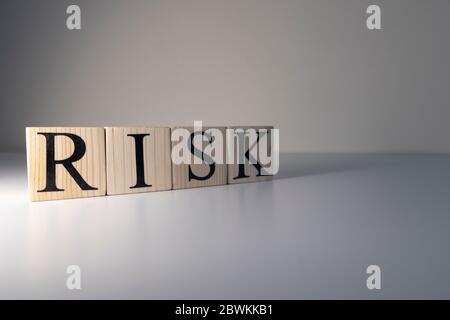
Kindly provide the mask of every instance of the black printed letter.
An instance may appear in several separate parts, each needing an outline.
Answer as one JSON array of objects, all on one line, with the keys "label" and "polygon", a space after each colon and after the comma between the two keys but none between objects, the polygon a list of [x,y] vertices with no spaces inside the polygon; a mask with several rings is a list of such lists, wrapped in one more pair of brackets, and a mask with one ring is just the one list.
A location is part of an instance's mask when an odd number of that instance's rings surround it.
[{"label": "black printed letter", "polygon": [[[42,190],[37,191],[40,192],[63,191],[65,190],[57,188],[56,183],[56,164],[62,164],[82,190],[96,190],[98,189],[87,184],[73,165],[73,163],[79,160],[84,156],[86,149],[86,145],[82,138],[74,134],[68,133],[45,133],[39,132],[36,134],[43,135],[46,139],[46,187]],[[74,152],[69,158],[61,160],[55,160],[55,145],[54,141],[56,136],[64,136],[70,138],[74,144]]]},{"label": "black printed letter", "polygon": [[[191,169],[191,165],[189,165],[189,181],[193,180],[193,179],[202,181],[207,180],[212,177],[215,171],[215,163],[214,163],[212,158],[208,155],[203,153],[203,151],[196,149],[193,143],[194,137],[197,135],[203,135],[207,136],[207,134],[203,131],[201,132],[193,132],[190,136],[190,138],[188,142],[190,145],[191,152],[193,155],[198,157],[203,160],[204,158],[209,164],[209,173],[206,175],[202,177],[203,176],[198,176],[193,173]],[[214,142],[213,141],[213,137],[210,137],[210,143]]]},{"label": "black printed letter", "polygon": [[149,136],[151,134],[128,134],[127,136],[133,137],[135,142],[135,146],[136,168],[136,173],[137,181],[135,185],[129,188],[132,188],[130,189],[136,188],[147,187],[151,187],[151,185],[146,184],[145,181],[144,160],[143,147],[143,141],[145,136]]},{"label": "black printed letter", "polygon": [[[246,175],[245,170],[245,164],[238,164],[238,174],[237,176],[233,178],[233,180],[245,178],[246,178],[250,177]],[[256,141],[251,147],[250,145],[248,149],[245,153],[245,158],[250,161],[250,152],[253,148],[258,146],[259,141],[260,137],[260,132],[256,132],[257,136]],[[256,168],[257,172],[257,177],[262,176],[267,176],[261,173],[263,167],[261,165],[257,160],[256,163],[250,163]],[[254,158],[252,162],[256,162],[254,160]]]}]

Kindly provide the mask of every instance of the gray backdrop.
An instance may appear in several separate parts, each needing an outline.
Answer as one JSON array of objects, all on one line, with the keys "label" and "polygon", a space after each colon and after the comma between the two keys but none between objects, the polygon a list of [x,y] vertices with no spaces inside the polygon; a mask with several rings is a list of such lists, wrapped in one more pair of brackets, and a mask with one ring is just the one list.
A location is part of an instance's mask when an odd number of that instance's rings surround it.
[{"label": "gray backdrop", "polygon": [[[0,3],[0,151],[25,150],[24,126],[174,125],[191,123],[194,119],[203,120],[208,124],[273,124],[281,129],[281,151],[312,152],[450,152],[449,97],[450,87],[449,0],[422,1],[308,0],[205,0],[117,1],[107,0],[85,1],[26,1],[8,0]],[[66,30],[66,7],[72,3],[80,4],[82,12],[82,31]],[[366,9],[369,4],[379,4],[382,10],[382,31],[371,31],[366,28]]]}]

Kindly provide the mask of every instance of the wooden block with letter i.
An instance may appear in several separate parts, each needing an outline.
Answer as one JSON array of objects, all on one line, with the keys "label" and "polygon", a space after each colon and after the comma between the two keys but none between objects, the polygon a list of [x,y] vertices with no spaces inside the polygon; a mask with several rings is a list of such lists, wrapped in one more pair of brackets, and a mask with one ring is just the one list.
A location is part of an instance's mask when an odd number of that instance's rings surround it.
[{"label": "wooden block with letter i", "polygon": [[109,195],[166,190],[170,190],[172,185],[171,166],[170,149],[171,151],[170,132],[170,128],[128,127],[106,127],[106,150],[107,172],[107,194]]},{"label": "wooden block with letter i", "polygon": [[57,127],[31,127],[26,129],[27,162],[29,195],[32,201],[78,198],[106,195],[105,137],[105,128]]},{"label": "wooden block with letter i", "polygon": [[262,162],[261,155],[269,157],[272,156],[271,143],[273,126],[248,126],[242,127],[236,126],[227,128],[227,146],[228,168],[228,184],[251,182],[255,182],[272,180],[273,175],[269,173],[267,168],[271,165],[265,158]]},{"label": "wooden block with letter i", "polygon": [[[192,127],[176,127],[172,129],[172,179],[173,189],[177,189],[201,187],[219,185],[223,185],[227,183],[226,146],[226,131],[225,127],[207,127],[197,131]],[[178,163],[174,157],[183,153],[184,162]],[[210,155],[205,151],[215,149]],[[222,161],[216,161],[216,159],[223,157]]]}]

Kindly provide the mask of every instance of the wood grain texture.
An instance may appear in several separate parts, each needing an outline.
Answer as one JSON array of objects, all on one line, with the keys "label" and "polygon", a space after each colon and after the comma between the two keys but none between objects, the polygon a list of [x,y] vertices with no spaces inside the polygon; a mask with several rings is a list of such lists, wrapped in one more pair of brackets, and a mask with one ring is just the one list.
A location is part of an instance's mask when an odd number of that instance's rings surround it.
[{"label": "wood grain texture", "polygon": [[[210,171],[209,164],[204,163],[204,164],[178,164],[172,163],[172,183],[173,189],[179,189],[201,187],[220,185],[223,185],[227,183],[227,167],[226,163],[222,164],[215,164],[215,170],[213,175],[208,180],[199,180],[193,179],[189,180],[189,166],[195,175],[202,177],[207,175]],[[214,127],[222,132],[223,138],[226,140],[226,127]],[[191,134],[194,130],[194,127],[173,127],[172,130],[179,128],[187,129]],[[224,157],[226,154],[226,142],[224,140],[222,153],[223,152]],[[176,144],[180,142],[172,142],[172,148]],[[203,130],[206,130],[213,127],[204,127]],[[190,156],[193,163],[194,159],[193,155]],[[180,143],[188,143],[184,141]]]},{"label": "wood grain texture", "polygon": [[[167,190],[171,190],[172,184],[171,157],[170,128],[128,127],[106,127],[106,149],[107,171],[107,194],[109,195]],[[137,184],[136,157],[136,146],[135,139],[129,134],[150,134],[142,139],[143,147],[144,170],[145,183],[150,187],[145,187],[131,188]]]},{"label": "wood grain texture", "polygon": [[[233,163],[228,165],[228,184],[244,183],[253,182],[268,181],[273,179],[273,175],[263,176],[258,176],[258,171],[254,165],[247,162],[243,164],[246,177],[239,177],[239,165],[237,162],[237,158],[238,154],[237,149],[238,144],[236,143],[238,139],[237,137],[233,137],[232,131],[228,130],[227,133],[227,153],[228,157],[233,157]],[[250,129],[267,129],[267,144],[268,152],[271,153],[271,147],[270,143],[271,139],[271,134],[270,130],[273,129],[273,126],[233,126],[227,128],[232,130],[241,129],[245,130]],[[245,139],[245,151],[247,151],[249,147],[249,143],[248,139]],[[239,141],[239,143],[243,143],[243,141]]]},{"label": "wood grain texture", "polygon": [[[105,154],[105,133],[104,128],[57,127],[31,127],[26,129],[28,184],[30,199],[34,201],[50,200],[102,196],[106,195],[106,177]],[[82,138],[85,144],[86,148],[84,156],[80,160],[73,162],[73,166],[78,171],[81,176],[89,185],[98,190],[82,190],[79,185],[61,164],[56,165],[55,175],[56,186],[64,191],[54,191],[38,192],[45,189],[47,181],[46,162],[47,152],[46,137],[37,133],[65,133],[74,134]],[[55,156],[55,160],[61,160],[69,158],[74,153],[75,147],[74,143],[69,137],[63,136],[54,136]]]}]

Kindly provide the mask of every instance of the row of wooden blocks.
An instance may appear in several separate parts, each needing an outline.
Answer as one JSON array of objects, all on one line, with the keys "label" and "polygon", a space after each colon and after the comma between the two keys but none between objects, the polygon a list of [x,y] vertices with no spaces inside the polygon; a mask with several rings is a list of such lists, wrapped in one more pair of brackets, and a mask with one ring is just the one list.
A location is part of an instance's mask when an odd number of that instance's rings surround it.
[{"label": "row of wooden blocks", "polygon": [[[30,199],[36,201],[75,198],[168,190],[270,180],[273,176],[261,173],[260,167],[252,164],[225,163],[219,164],[174,164],[170,156],[175,143],[171,140],[171,130],[183,128],[193,133],[194,127],[104,127],[31,127],[26,129],[28,184]],[[270,135],[271,126],[238,127],[241,128],[266,129]],[[226,127],[215,127],[226,137]],[[226,154],[228,138],[222,149]]]}]

